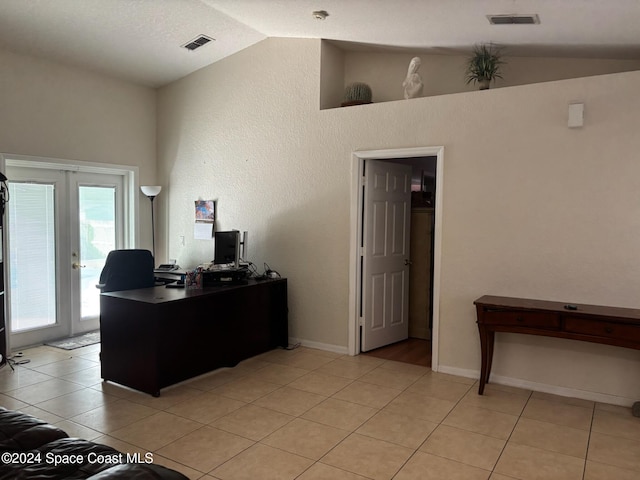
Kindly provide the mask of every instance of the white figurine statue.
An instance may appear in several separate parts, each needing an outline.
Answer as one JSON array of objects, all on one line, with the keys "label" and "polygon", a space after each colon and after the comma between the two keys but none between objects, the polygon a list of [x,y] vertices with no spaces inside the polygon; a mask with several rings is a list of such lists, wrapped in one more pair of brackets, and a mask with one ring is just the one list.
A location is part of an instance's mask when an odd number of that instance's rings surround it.
[{"label": "white figurine statue", "polygon": [[406,99],[415,98],[422,95],[423,85],[421,77],[417,72],[421,64],[421,61],[419,57],[414,57],[410,62],[406,78],[403,83],[404,91],[404,98]]}]

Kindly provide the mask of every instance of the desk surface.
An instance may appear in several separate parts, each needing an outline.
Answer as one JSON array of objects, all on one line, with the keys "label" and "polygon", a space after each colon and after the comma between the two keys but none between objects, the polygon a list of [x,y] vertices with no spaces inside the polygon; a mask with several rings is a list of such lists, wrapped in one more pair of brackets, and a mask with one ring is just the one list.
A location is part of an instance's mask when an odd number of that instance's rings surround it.
[{"label": "desk surface", "polygon": [[220,294],[232,290],[245,288],[251,286],[263,284],[268,284],[286,281],[283,277],[279,279],[269,279],[261,280],[249,279],[247,284],[232,284],[216,287],[210,287],[197,289],[183,288],[168,288],[165,286],[159,286],[147,288],[103,293],[100,295],[144,303],[155,304],[159,304],[183,300],[185,299]]}]

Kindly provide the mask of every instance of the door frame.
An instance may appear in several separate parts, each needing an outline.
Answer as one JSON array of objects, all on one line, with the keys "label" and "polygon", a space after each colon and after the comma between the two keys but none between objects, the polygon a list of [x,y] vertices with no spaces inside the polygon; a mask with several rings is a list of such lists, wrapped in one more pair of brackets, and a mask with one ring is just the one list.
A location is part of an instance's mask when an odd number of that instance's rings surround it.
[{"label": "door frame", "polygon": [[[122,176],[123,182],[123,207],[124,217],[122,234],[125,248],[136,248],[139,237],[139,225],[138,219],[139,204],[137,192],[139,187],[139,168],[134,166],[70,160],[45,157],[6,153],[0,153],[0,170],[5,173],[7,166],[51,170],[61,170],[88,173],[108,174]],[[11,293],[8,288],[5,292],[5,302],[7,325],[6,331],[7,352],[11,351],[11,341],[10,326],[7,321],[11,318],[9,297]],[[7,258],[6,250],[3,254],[3,258]],[[3,242],[3,248],[6,248],[7,242]],[[5,273],[9,270],[5,269]]]},{"label": "door frame", "polygon": [[426,147],[401,148],[391,149],[356,151],[352,153],[351,168],[351,175],[352,179],[350,209],[350,244],[349,267],[349,294],[348,349],[349,355],[358,355],[360,351],[360,325],[358,316],[360,297],[360,291],[362,284],[360,262],[361,250],[360,246],[363,222],[362,214],[363,202],[362,190],[364,165],[366,160],[390,160],[402,158],[436,156],[436,184],[434,218],[433,286],[433,299],[432,360],[432,371],[438,371],[439,363],[439,322],[442,234],[443,190],[443,174],[444,146]]}]

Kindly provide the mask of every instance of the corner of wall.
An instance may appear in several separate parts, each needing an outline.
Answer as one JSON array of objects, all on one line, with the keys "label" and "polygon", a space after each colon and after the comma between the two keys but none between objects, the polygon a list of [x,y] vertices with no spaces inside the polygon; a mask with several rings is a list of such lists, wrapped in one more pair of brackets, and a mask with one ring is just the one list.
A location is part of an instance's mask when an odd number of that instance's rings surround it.
[{"label": "corner of wall", "polygon": [[337,47],[326,40],[322,40],[321,44],[320,73],[321,71],[320,86],[320,110],[338,107],[342,101],[344,77],[344,52]]}]

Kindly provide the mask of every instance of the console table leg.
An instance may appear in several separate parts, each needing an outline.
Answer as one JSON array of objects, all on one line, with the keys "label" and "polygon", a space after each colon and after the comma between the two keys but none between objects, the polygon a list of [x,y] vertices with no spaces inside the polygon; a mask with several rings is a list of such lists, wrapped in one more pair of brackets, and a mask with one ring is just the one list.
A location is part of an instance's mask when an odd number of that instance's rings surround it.
[{"label": "console table leg", "polygon": [[495,332],[493,331],[489,331],[486,333],[487,337],[487,358],[486,375],[485,382],[489,383],[493,357]]},{"label": "console table leg", "polygon": [[484,392],[484,386],[489,379],[489,373],[491,369],[491,359],[489,352],[493,343],[493,332],[489,332],[482,326],[478,324],[478,330],[480,334],[480,344],[481,360],[482,358],[480,369],[480,383],[478,386],[478,395],[482,395]]}]

